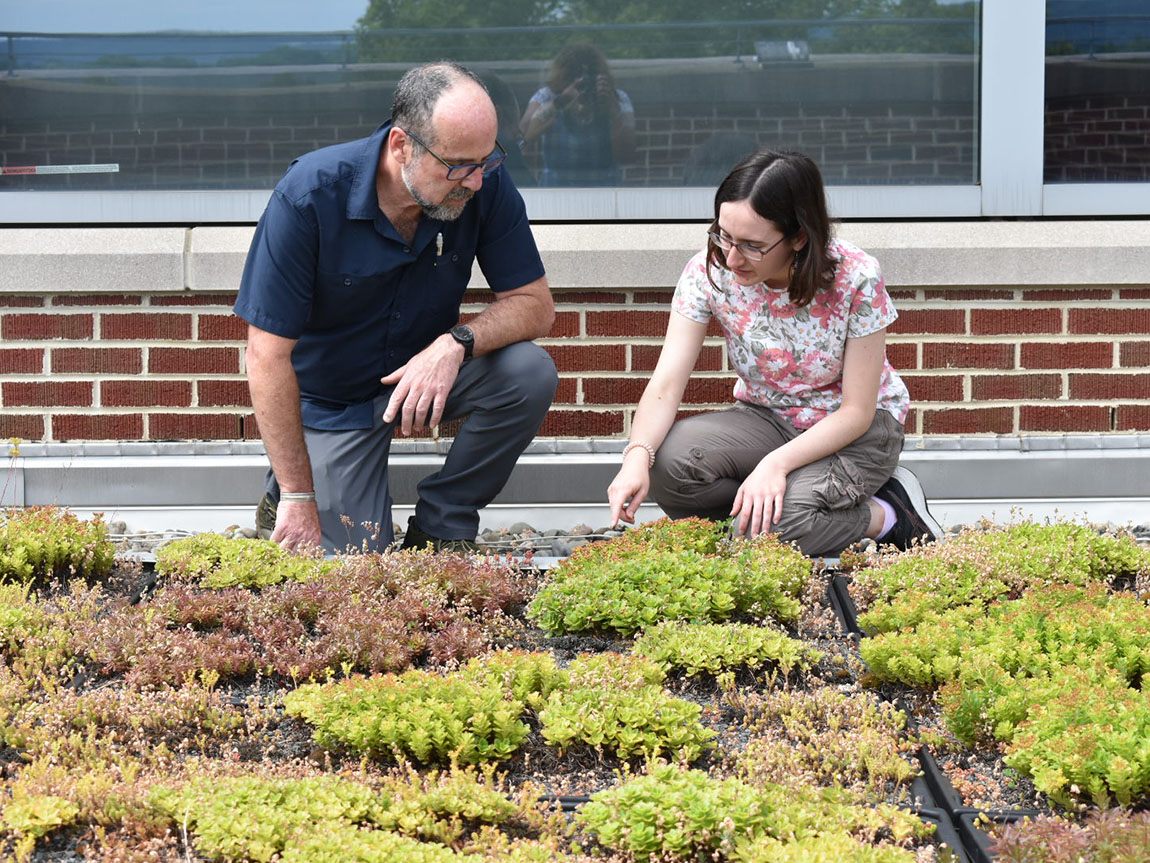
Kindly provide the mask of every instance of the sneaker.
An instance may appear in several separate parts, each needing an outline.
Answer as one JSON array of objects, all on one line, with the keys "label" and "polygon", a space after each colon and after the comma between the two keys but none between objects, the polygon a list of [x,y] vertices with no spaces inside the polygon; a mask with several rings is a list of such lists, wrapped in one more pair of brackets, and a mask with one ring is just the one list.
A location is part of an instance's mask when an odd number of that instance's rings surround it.
[{"label": "sneaker", "polygon": [[274,531],[276,523],[277,504],[268,493],[258,503],[256,511],[256,528],[257,536],[262,539],[270,540]]},{"label": "sneaker", "polygon": [[480,554],[488,553],[487,549],[479,543],[473,540],[459,539],[451,540],[438,538],[424,532],[416,523],[415,516],[411,516],[399,550],[421,549],[429,547],[434,551]]},{"label": "sneaker", "polygon": [[894,473],[874,495],[893,506],[897,520],[888,533],[879,538],[879,545],[893,545],[902,551],[910,547],[917,542],[924,544],[935,541],[943,532],[941,527],[930,514],[924,492],[916,476],[909,470],[900,466],[895,469]]}]

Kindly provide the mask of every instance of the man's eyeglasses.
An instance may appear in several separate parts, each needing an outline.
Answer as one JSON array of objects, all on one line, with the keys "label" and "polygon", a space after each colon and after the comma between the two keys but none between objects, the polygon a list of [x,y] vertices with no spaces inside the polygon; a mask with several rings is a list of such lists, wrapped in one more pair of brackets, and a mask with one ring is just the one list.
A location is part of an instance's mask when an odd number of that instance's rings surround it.
[{"label": "man's eyeglasses", "polygon": [[451,164],[437,154],[418,136],[408,130],[404,129],[404,133],[415,141],[448,169],[446,179],[450,181],[458,181],[467,178],[477,169],[481,169],[485,176],[495,171],[505,160],[507,153],[500,143],[496,140],[496,150],[481,163]]},{"label": "man's eyeglasses", "polygon": [[787,239],[786,234],[766,249],[764,249],[745,243],[733,243],[731,239],[715,231],[709,231],[708,236],[719,248],[725,252],[729,251],[732,247],[736,248],[745,259],[756,262],[760,261],[773,249]]}]

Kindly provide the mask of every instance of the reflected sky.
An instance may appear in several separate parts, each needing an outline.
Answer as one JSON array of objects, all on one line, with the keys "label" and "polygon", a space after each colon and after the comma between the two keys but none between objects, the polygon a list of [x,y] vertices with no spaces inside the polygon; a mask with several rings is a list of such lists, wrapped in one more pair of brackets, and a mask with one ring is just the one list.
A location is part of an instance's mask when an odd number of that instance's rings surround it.
[{"label": "reflected sky", "polygon": [[326,31],[351,29],[367,7],[368,0],[199,0],[166,3],[153,0],[17,0],[0,0],[0,25],[5,31],[71,33],[146,32],[168,30],[219,31],[223,32],[274,31]]}]

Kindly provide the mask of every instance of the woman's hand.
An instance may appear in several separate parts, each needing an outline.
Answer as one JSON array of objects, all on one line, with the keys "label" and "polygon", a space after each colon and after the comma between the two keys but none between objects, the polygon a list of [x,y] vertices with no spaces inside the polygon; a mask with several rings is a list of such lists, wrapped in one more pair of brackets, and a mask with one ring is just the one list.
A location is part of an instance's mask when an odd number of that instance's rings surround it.
[{"label": "woman's hand", "polygon": [[735,525],[737,535],[755,536],[768,531],[781,518],[786,488],[787,471],[781,467],[767,455],[738,488],[730,515],[737,518]]},{"label": "woman's hand", "polygon": [[633,524],[639,507],[646,497],[650,487],[649,469],[647,465],[647,451],[641,448],[635,448],[628,456],[619,472],[608,487],[608,497],[611,513],[611,525],[619,524],[620,520]]}]

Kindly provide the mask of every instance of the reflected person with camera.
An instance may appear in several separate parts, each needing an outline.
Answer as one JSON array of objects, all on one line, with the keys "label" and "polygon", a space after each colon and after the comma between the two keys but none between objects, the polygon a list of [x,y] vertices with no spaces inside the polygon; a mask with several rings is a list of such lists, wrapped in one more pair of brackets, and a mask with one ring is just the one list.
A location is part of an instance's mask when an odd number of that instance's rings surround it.
[{"label": "reflected person with camera", "polygon": [[520,124],[525,147],[540,141],[543,166],[539,179],[541,187],[618,185],[621,180],[621,166],[631,161],[635,146],[635,113],[627,93],[616,87],[605,57],[593,44],[580,42],[566,46],[552,61],[546,84],[532,96]]}]

